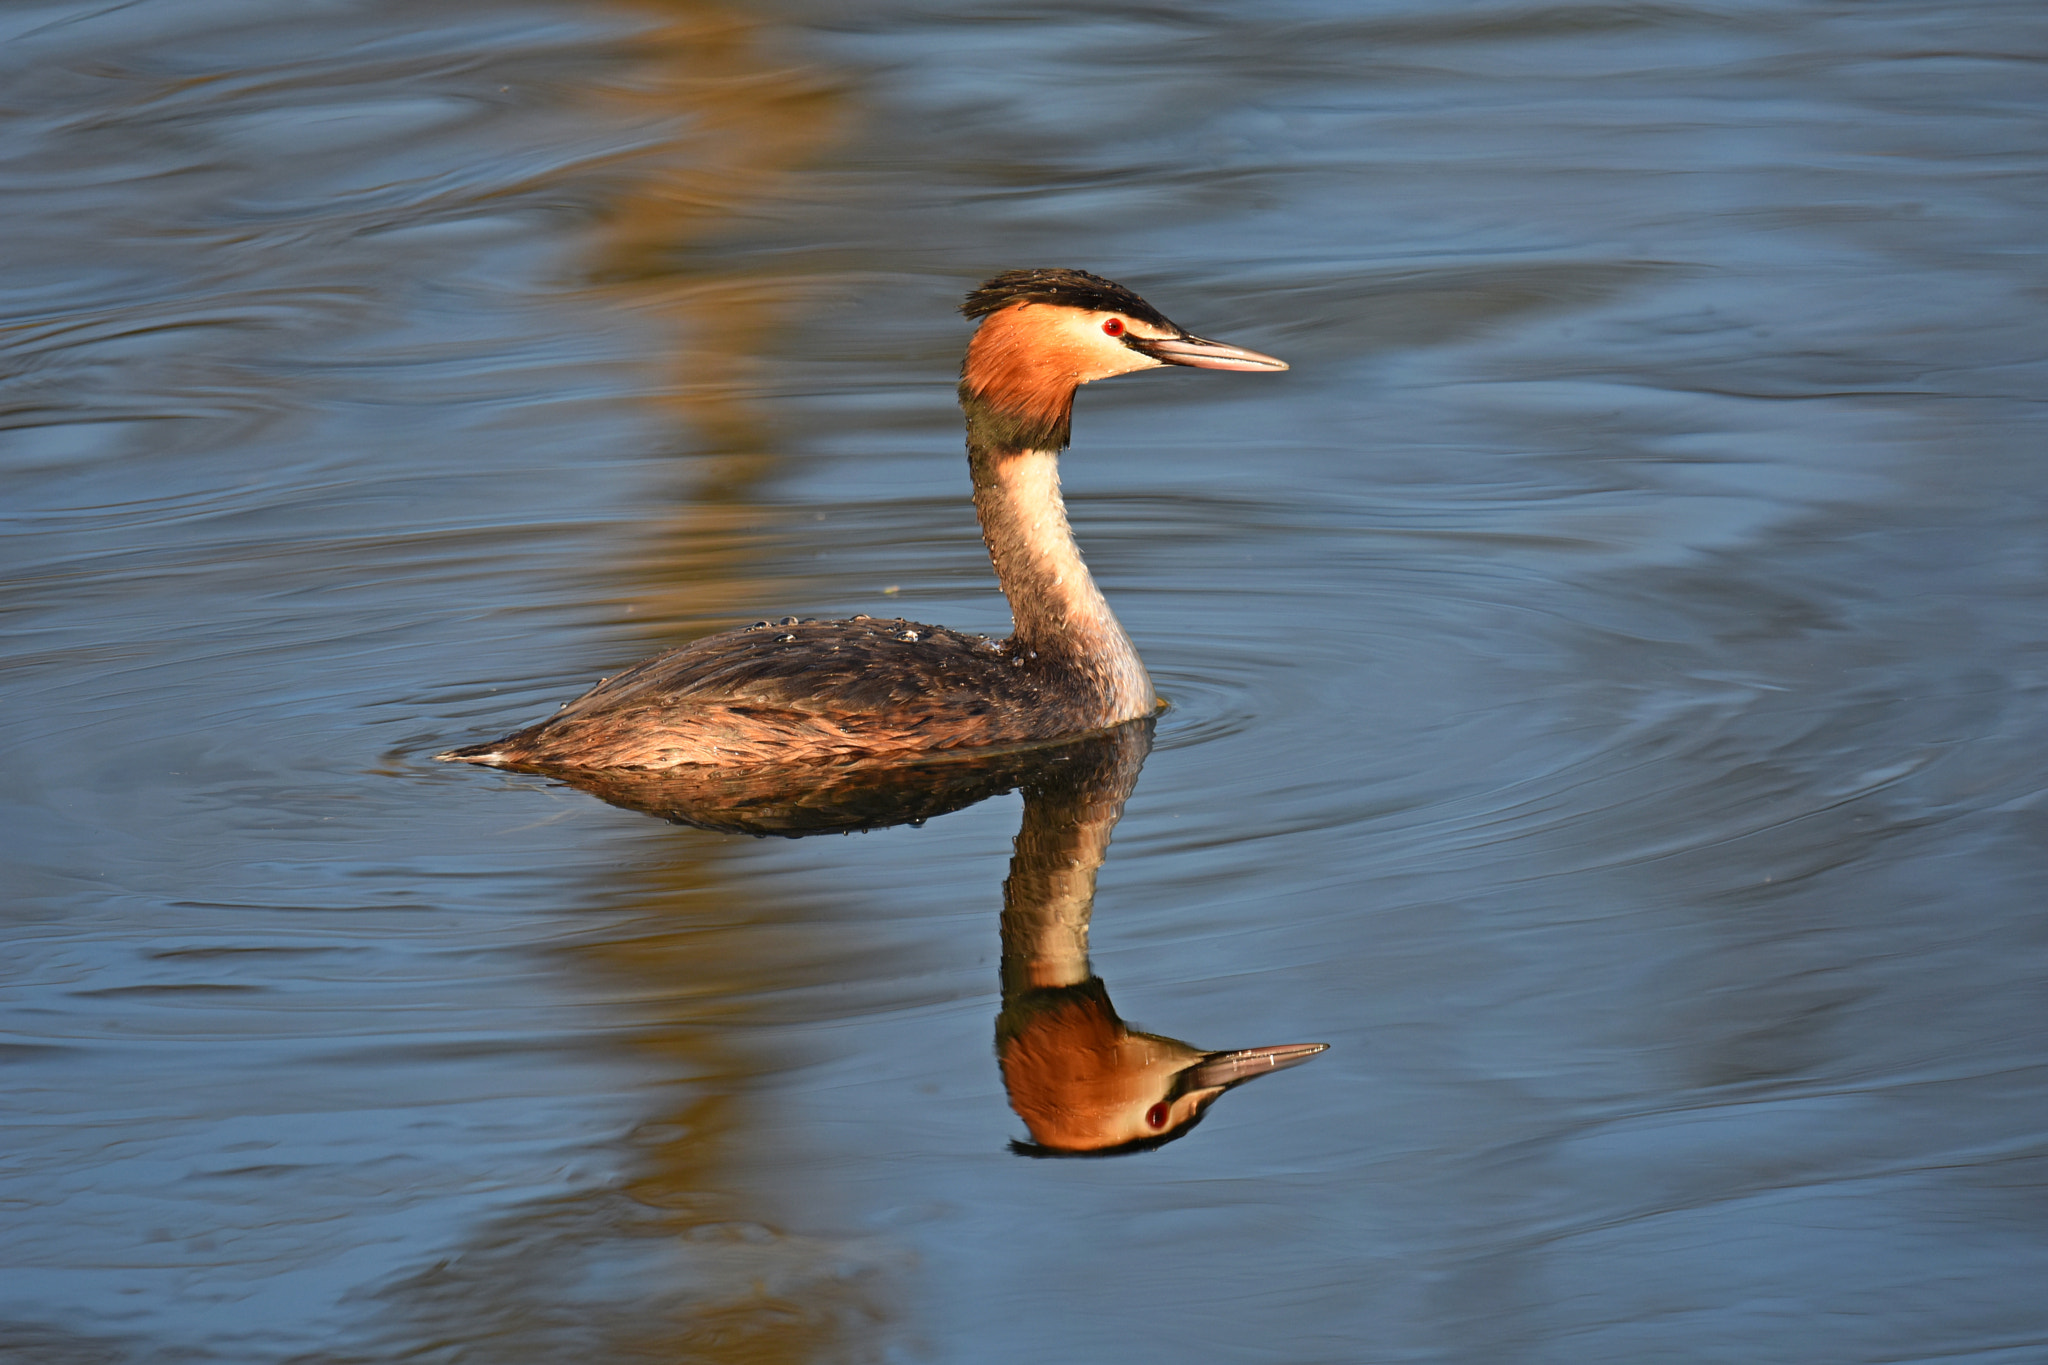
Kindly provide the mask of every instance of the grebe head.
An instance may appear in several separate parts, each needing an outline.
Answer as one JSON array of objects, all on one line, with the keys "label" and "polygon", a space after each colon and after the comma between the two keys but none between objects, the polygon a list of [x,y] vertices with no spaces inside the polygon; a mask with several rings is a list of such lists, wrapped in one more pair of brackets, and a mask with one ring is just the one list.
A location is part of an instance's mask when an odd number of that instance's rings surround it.
[{"label": "grebe head", "polygon": [[1093,274],[1071,269],[1046,268],[999,273],[968,295],[961,312],[982,324],[969,346],[962,373],[961,398],[973,420],[980,408],[985,424],[1011,441],[1039,448],[1064,448],[1074,391],[1083,383],[1165,365],[1244,371],[1282,371],[1290,367],[1276,358],[1195,336],[1176,325],[1132,291]]}]

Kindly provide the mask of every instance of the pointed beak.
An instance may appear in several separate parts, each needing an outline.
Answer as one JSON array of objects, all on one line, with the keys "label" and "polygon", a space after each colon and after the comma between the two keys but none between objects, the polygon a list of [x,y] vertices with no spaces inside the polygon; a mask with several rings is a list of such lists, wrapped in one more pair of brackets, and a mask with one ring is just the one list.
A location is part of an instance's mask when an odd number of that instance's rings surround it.
[{"label": "pointed beak", "polygon": [[1290,367],[1284,361],[1256,352],[1184,334],[1178,337],[1163,339],[1127,337],[1126,344],[1164,363],[1200,368],[1241,371],[1284,371]]},{"label": "pointed beak", "polygon": [[1296,1066],[1329,1048],[1326,1043],[1271,1046],[1235,1051],[1212,1053],[1182,1074],[1184,1091],[1232,1087],[1259,1076]]}]

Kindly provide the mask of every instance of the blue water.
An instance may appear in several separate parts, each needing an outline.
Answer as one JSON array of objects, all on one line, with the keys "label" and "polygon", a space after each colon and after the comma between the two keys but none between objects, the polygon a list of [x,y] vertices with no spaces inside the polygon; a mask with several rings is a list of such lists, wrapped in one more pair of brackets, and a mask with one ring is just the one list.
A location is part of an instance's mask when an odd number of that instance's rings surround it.
[{"label": "blue water", "polygon": [[[25,1362],[712,1361],[1863,1362],[2048,1360],[2048,976],[2043,444],[2047,17],[2020,4],[907,6],[499,3],[157,4],[21,3],[0,17],[0,604],[5,610],[0,1359]],[[1132,1023],[1214,1048],[1326,1040],[1330,1053],[1226,1097],[1185,1141],[1115,1161],[1026,1161],[993,1059],[998,908],[1021,803],[1002,796],[920,827],[791,842],[679,829],[541,779],[431,764],[429,754],[535,720],[600,676],[673,641],[763,616],[876,612],[1000,634],[1008,622],[973,524],[953,396],[964,290],[1002,267],[1076,265],[1124,281],[1191,330],[1287,357],[1288,375],[1148,374],[1085,389],[1064,474],[1078,537],[1173,705],[1099,878],[1092,963]]]}]

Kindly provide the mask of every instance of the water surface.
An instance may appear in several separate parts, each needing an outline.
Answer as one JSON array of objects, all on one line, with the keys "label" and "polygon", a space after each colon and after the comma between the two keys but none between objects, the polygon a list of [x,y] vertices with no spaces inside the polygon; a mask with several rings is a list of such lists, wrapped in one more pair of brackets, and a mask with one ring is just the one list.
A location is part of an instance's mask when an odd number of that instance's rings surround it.
[{"label": "water surface", "polygon": [[[2048,1350],[2044,1061],[2043,248],[2043,18],[2029,5],[776,6],[675,3],[278,6],[167,0],[119,7],[26,3],[5,18],[0,287],[7,729],[0,1357],[28,1361],[744,1360],[2033,1362]],[[654,647],[764,615],[898,614],[999,634],[1008,621],[974,530],[952,396],[963,291],[1001,267],[1072,264],[1127,282],[1186,327],[1290,359],[1289,375],[1146,374],[1083,391],[1065,476],[1078,535],[1172,702],[1099,878],[1092,960],[1127,1020],[1211,1048],[1314,1039],[1332,1051],[1226,1098],[1183,1142],[1111,1161],[1023,1160],[996,1066],[998,916],[1019,798],[855,837],[765,841],[669,825],[542,780],[432,765],[430,753],[523,724]]]}]

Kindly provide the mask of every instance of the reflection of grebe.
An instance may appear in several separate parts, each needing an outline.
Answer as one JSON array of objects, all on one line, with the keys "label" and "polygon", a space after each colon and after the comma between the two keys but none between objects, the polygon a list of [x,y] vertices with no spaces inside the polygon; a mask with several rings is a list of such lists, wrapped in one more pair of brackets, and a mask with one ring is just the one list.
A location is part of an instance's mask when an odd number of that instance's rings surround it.
[{"label": "reflection of grebe", "polygon": [[902,620],[783,621],[715,635],[658,656],[592,689],[548,720],[496,741],[443,753],[440,758],[517,767],[588,769],[784,763],[816,758],[1025,742],[1098,729],[1152,713],[1157,703],[1148,674],[1086,568],[1071,535],[1057,481],[1057,452],[1068,444],[1072,398],[1082,383],[1164,365],[1255,371],[1285,370],[1283,361],[1189,335],[1127,289],[1085,272],[1042,268],[1001,273],[968,296],[962,312],[983,322],[968,348],[960,386],[975,504],[996,573],[1012,609],[1016,633],[1002,642]]},{"label": "reflection of grebe", "polygon": [[1112,1155],[1154,1148],[1187,1135],[1220,1095],[1250,1079],[1299,1064],[1326,1050],[1323,1044],[1291,1044],[1222,1052],[1206,1051],[1172,1038],[1130,1029],[1119,1016],[1088,958],[1097,871],[1150,746],[1151,723],[1139,722],[1061,748],[1062,761],[1046,765],[1023,783],[1024,812],[1004,893],[1002,924],[1002,1009],[997,1022],[997,1054],[1011,1105],[1032,1133],[1032,1142],[1013,1144],[1013,1151],[1036,1156]]}]

